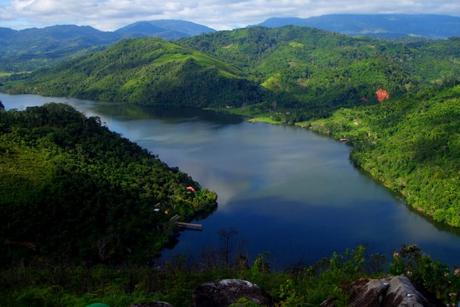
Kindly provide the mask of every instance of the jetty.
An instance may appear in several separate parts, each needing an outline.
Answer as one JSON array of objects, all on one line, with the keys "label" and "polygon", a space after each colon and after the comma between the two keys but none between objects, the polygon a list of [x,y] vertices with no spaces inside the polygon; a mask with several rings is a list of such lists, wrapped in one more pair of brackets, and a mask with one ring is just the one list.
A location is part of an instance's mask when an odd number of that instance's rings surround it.
[{"label": "jetty", "polygon": [[178,215],[174,215],[170,220],[170,222],[174,224],[177,228],[192,230],[201,231],[203,230],[203,226],[201,224],[197,224],[181,222],[179,220],[182,218]]},{"label": "jetty", "polygon": [[192,230],[202,231],[203,230],[203,226],[200,224],[196,224],[180,222],[176,222],[175,225],[180,228]]}]

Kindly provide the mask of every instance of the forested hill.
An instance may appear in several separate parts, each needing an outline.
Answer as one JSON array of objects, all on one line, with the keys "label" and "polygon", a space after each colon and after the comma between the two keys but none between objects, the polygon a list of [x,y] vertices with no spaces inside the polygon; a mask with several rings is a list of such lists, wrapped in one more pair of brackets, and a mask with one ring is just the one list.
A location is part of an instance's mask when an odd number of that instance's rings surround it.
[{"label": "forested hill", "polygon": [[340,139],[347,138],[353,145],[352,159],[362,168],[391,189],[403,195],[411,206],[438,221],[456,227],[460,226],[460,85],[445,85],[444,88],[427,89],[418,94],[398,100],[391,100],[375,106],[339,110],[330,118],[298,124]]},{"label": "forested hill", "polygon": [[94,50],[113,43],[119,39],[119,35],[111,32],[104,32],[88,26],[62,25],[38,29],[34,28],[19,31],[6,28],[0,28],[0,71],[29,71],[39,67],[53,64],[66,57],[72,55],[76,55],[80,52]]},{"label": "forested hill", "polygon": [[127,40],[118,43],[106,50],[80,57],[49,69],[37,71],[12,87],[15,92],[30,92],[53,96],[68,96],[103,101],[122,102],[153,105],[158,104],[200,107],[233,105],[238,106],[245,104],[261,102],[264,90],[255,83],[245,79],[242,71],[238,68],[201,52],[159,39],[151,38],[147,39]]},{"label": "forested hill", "polygon": [[[106,262],[144,261],[151,258],[163,246],[170,236],[168,220],[177,213],[186,220],[196,217],[198,213],[213,211],[217,195],[202,188],[188,176],[177,169],[169,167],[151,154],[102,126],[98,118],[87,118],[69,106],[58,104],[49,104],[42,107],[31,107],[24,111],[0,111],[0,250],[0,265],[32,259],[53,259],[60,262],[74,261]],[[192,193],[186,189],[191,186],[197,191]]]},{"label": "forested hill", "polygon": [[231,31],[224,31],[195,37],[179,41],[184,45],[212,55],[239,67],[264,87],[274,93],[282,93],[287,99],[276,104],[281,111],[284,105],[293,115],[293,120],[297,121],[305,118],[329,115],[330,111],[340,107],[375,103],[375,93],[378,88],[385,88],[392,97],[403,95],[426,85],[460,75],[460,39],[441,41],[407,44],[379,41],[366,38],[354,38],[320,30],[293,26],[274,29],[256,27]]},{"label": "forested hill", "polygon": [[13,92],[29,92],[47,95],[70,96],[99,100],[146,104],[161,104],[206,107],[239,106],[258,104],[259,110],[289,112],[292,122],[330,115],[337,108],[376,103],[375,94],[378,89],[385,89],[391,97],[399,97],[425,86],[460,75],[460,39],[406,44],[351,37],[310,28],[286,27],[280,29],[252,28],[218,32],[182,40],[176,44],[155,39],[144,39],[123,41],[106,50],[77,58],[69,62],[28,75],[21,81],[6,84],[2,89]]},{"label": "forested hill", "polygon": [[182,20],[155,20],[138,22],[123,27],[113,32],[99,30],[89,26],[59,25],[42,28],[32,28],[20,30],[15,30],[7,28],[0,28],[0,74],[2,71],[11,72],[30,71],[55,64],[70,57],[74,57],[90,51],[97,50],[126,38],[141,37],[159,37],[168,40],[172,40],[215,31],[202,25]]}]

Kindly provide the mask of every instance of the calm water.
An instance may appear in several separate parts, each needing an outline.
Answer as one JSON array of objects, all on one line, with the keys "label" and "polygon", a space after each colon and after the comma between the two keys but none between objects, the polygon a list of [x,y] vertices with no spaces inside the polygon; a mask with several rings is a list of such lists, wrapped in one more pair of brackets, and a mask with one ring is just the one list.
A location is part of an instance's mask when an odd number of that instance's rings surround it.
[{"label": "calm water", "polygon": [[108,127],[157,154],[171,166],[177,166],[191,175],[204,186],[217,192],[219,196],[219,209],[202,222],[204,232],[183,232],[174,248],[163,253],[165,259],[181,254],[198,257],[203,251],[219,248],[222,243],[218,232],[223,229],[234,229],[239,233],[232,238],[234,249],[246,251],[251,257],[263,252],[268,252],[272,263],[279,268],[301,262],[309,263],[334,252],[364,243],[372,252],[390,253],[405,243],[416,243],[435,258],[451,264],[460,264],[460,235],[446,229],[441,229],[407,208],[402,201],[354,168],[348,159],[350,148],[344,145],[299,128],[247,123],[235,118],[204,112],[179,111],[173,112],[160,112],[138,107],[111,106],[73,99],[51,98],[29,95],[12,96],[0,94],[0,98],[8,109],[42,104],[50,101],[70,103],[88,115],[99,115]]}]

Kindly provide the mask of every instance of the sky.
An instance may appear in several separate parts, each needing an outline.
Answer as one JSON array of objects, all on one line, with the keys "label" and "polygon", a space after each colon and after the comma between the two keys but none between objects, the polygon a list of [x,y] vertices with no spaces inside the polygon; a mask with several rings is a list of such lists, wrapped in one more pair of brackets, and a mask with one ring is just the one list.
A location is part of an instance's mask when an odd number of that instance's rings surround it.
[{"label": "sky", "polygon": [[160,19],[182,19],[204,24],[219,30],[230,29],[259,23],[268,18],[286,16],[307,17],[335,13],[406,13],[443,14],[460,16],[460,0],[0,0],[0,27],[8,27],[19,29],[30,27],[40,27],[58,24],[68,24],[89,25],[102,30],[113,30],[136,21]]}]

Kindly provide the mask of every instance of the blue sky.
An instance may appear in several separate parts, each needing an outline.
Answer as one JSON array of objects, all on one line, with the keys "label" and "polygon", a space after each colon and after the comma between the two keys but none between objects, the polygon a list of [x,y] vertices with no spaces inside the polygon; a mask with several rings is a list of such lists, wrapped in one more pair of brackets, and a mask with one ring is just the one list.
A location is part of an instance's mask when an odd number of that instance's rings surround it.
[{"label": "blue sky", "polygon": [[189,20],[208,25],[217,29],[227,29],[259,23],[267,18],[275,16],[291,16],[306,17],[334,13],[419,13],[444,14],[460,16],[460,0],[314,0],[0,0],[0,27],[22,28],[35,26],[39,27],[56,24],[69,24],[90,25],[103,30],[111,30],[135,21],[146,20],[172,18]]}]

